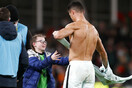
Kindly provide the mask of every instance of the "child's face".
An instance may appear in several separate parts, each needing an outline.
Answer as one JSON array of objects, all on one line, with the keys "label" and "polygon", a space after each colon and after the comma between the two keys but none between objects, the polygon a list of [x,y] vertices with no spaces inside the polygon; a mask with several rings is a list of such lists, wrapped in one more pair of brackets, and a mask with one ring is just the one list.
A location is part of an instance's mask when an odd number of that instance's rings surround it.
[{"label": "child's face", "polygon": [[36,42],[33,43],[33,45],[36,51],[42,51],[42,52],[46,49],[47,43],[48,42],[46,42],[44,37],[37,37]]}]

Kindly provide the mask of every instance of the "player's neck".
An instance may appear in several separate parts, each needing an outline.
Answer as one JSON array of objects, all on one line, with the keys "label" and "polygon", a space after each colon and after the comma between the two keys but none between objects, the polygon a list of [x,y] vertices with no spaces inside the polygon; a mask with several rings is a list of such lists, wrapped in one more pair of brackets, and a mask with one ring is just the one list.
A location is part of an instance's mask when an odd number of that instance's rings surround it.
[{"label": "player's neck", "polygon": [[86,21],[85,17],[83,15],[79,15],[78,17],[77,15],[75,21],[82,21],[80,20],[85,21]]}]

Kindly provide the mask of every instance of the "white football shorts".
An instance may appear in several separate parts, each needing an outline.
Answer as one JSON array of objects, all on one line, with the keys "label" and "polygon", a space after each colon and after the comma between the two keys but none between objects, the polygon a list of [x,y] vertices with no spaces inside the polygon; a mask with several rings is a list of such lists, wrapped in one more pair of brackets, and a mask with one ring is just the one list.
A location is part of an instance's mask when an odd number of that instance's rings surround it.
[{"label": "white football shorts", "polygon": [[94,88],[95,78],[95,73],[94,68],[92,62],[93,61],[81,61],[75,60],[77,61],[70,61],[70,62],[67,68],[64,81],[63,86],[63,88]]}]

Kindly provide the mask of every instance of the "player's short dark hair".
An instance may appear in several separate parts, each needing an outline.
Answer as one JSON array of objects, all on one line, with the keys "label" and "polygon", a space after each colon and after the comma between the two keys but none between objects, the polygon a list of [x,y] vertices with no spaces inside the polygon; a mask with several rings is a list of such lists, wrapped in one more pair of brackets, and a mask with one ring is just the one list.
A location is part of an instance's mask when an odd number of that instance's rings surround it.
[{"label": "player's short dark hair", "polygon": [[70,3],[69,4],[67,8],[68,12],[69,11],[72,9],[73,9],[79,12],[83,12],[84,10],[84,8],[82,4],[80,3],[82,2],[77,1],[73,1]]},{"label": "player's short dark hair", "polygon": [[0,10],[0,21],[8,21],[10,16],[10,13],[8,9],[4,7],[1,7]]}]

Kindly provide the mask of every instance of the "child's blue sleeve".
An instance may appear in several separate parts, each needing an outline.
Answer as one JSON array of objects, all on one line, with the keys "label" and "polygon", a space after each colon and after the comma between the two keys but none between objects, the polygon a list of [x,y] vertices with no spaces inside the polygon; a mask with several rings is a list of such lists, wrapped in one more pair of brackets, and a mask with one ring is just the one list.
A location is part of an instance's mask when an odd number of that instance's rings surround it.
[{"label": "child's blue sleeve", "polygon": [[38,57],[30,57],[29,60],[29,66],[31,66],[33,68],[37,70],[41,70],[48,67],[48,66],[52,64],[52,59],[49,57],[51,56],[47,57],[42,61],[37,58]]},{"label": "child's blue sleeve", "polygon": [[60,57],[62,58],[57,58],[61,60],[56,60],[52,61],[52,64],[63,65],[64,65],[64,66],[69,64],[69,57]]}]

